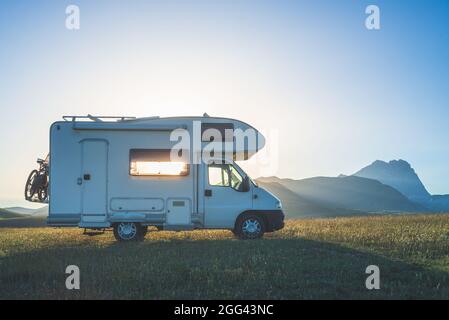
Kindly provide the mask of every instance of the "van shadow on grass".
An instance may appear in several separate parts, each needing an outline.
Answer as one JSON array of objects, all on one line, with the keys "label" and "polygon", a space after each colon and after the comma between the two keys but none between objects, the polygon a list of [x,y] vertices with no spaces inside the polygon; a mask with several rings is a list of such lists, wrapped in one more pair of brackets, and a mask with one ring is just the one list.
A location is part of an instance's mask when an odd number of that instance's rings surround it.
[{"label": "van shadow on grass", "polygon": [[[69,243],[19,254],[0,255],[0,299],[7,299],[176,299],[445,299],[449,298],[449,278],[447,273],[424,269],[418,266],[391,260],[381,256],[349,249],[338,245],[301,239],[268,239],[253,241],[240,241],[228,238],[221,240],[147,240],[141,243],[99,245],[95,242]],[[65,268],[69,265],[78,265],[81,275],[81,290],[67,290],[65,286]],[[365,270],[368,265],[378,265],[381,271],[381,290],[366,290],[365,285],[366,276]]]}]

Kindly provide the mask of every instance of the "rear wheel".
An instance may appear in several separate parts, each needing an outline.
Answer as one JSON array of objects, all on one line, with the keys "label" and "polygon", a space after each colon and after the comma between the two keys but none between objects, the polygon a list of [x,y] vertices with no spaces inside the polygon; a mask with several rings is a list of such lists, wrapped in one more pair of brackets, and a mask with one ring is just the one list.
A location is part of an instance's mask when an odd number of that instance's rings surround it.
[{"label": "rear wheel", "polygon": [[30,201],[37,191],[36,183],[36,179],[38,176],[38,172],[37,170],[33,170],[29,175],[26,183],[25,190],[25,199]]},{"label": "rear wheel", "polygon": [[255,215],[243,215],[238,221],[234,230],[233,231],[239,238],[244,239],[257,239],[262,237],[265,231],[265,226],[262,218]]},{"label": "rear wheel", "polygon": [[128,222],[120,222],[122,223],[117,223],[113,225],[114,235],[116,239],[116,240],[121,241],[127,242],[132,241],[139,241],[143,240],[145,234],[144,229],[145,228],[140,225],[140,223]]}]

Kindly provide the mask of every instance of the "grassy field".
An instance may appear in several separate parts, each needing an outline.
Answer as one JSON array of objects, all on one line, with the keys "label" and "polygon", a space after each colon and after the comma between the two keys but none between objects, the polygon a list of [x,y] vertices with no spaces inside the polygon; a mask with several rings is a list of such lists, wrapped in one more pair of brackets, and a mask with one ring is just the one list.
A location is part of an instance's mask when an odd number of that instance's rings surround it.
[{"label": "grassy field", "polygon": [[[78,299],[82,298],[95,299],[115,298],[124,299],[330,299],[449,299],[449,215],[391,216],[304,220],[288,221],[284,230],[266,236],[263,240],[249,241],[236,240],[229,231],[149,232],[144,242],[126,244],[116,243],[111,232],[96,236],[84,236],[81,229],[27,228],[0,228],[0,299]],[[79,266],[81,273],[81,289],[69,291],[65,287],[65,267],[72,264]],[[370,290],[365,289],[366,267],[374,264],[381,268],[381,290]]]}]

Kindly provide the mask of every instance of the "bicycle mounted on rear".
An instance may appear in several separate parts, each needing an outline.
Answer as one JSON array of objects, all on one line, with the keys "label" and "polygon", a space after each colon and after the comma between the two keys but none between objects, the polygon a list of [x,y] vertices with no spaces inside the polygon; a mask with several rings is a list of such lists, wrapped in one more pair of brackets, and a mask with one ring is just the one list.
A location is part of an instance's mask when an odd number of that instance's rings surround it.
[{"label": "bicycle mounted on rear", "polygon": [[48,202],[48,187],[49,183],[48,179],[49,171],[49,155],[44,159],[37,159],[37,163],[39,164],[39,169],[36,169],[31,172],[28,177],[25,188],[25,199],[29,201],[36,202]]}]

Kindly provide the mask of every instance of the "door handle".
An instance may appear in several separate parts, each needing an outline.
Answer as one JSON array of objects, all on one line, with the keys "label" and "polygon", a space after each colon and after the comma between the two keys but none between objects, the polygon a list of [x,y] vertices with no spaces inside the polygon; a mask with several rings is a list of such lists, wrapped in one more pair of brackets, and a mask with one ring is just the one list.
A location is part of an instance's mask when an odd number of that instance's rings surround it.
[{"label": "door handle", "polygon": [[206,189],[205,192],[205,196],[207,197],[211,197],[212,195],[212,190],[208,189]]},{"label": "door handle", "polygon": [[84,181],[85,179],[86,181],[91,179],[91,178],[90,174],[84,174],[83,177]]}]

